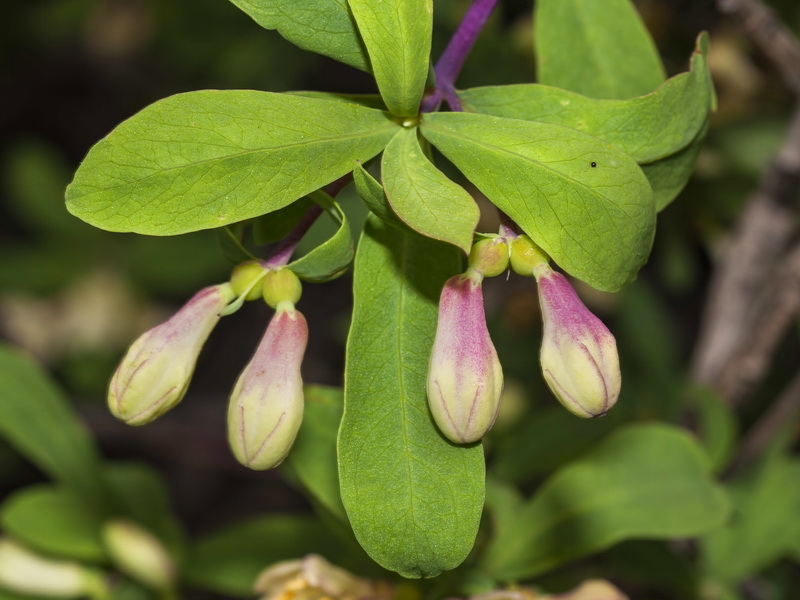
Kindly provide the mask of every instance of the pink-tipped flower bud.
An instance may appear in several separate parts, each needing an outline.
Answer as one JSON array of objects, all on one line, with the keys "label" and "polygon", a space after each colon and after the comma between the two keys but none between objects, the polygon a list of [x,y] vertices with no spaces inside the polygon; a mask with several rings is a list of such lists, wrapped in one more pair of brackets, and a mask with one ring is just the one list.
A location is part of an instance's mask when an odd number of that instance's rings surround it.
[{"label": "pink-tipped flower bud", "polygon": [[253,357],[240,376],[231,395],[228,411],[228,440],[234,455],[241,464],[255,470],[263,470],[277,467],[289,452],[301,423],[303,412],[303,384],[301,376],[301,365],[307,343],[308,331],[305,317],[289,302],[280,303]]},{"label": "pink-tipped flower bud", "polygon": [[497,416],[503,384],[502,369],[486,325],[480,275],[473,271],[450,278],[445,284],[440,297],[438,324],[428,371],[427,392],[430,409],[436,423],[443,434],[455,443],[470,443],[480,440],[492,426]]},{"label": "pink-tipped flower bud", "polygon": [[188,387],[201,348],[219,319],[219,313],[234,296],[229,283],[203,288],[182,308],[166,322],[146,332],[133,343],[112,377],[109,388],[108,405],[114,416],[130,425],[142,425],[152,421],[174,407],[183,397]]},{"label": "pink-tipped flower bud", "polygon": [[566,278],[543,264],[534,273],[538,282],[540,303],[544,326],[540,360],[544,377],[550,389],[557,398],[569,411],[578,416],[588,418],[604,415],[616,402],[621,388],[621,376],[615,338],[601,321],[585,307]]}]

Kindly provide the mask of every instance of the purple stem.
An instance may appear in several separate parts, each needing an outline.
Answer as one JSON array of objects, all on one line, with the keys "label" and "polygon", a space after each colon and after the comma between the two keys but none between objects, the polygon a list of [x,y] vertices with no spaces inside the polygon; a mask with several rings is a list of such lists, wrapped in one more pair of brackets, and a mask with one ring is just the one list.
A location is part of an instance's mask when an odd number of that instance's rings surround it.
[{"label": "purple stem", "polygon": [[434,112],[438,107],[444,98],[454,111],[461,111],[461,106],[455,91],[455,82],[468,55],[498,0],[474,0],[435,66],[436,88],[434,92],[423,99],[420,112]]},{"label": "purple stem", "polygon": [[[288,263],[298,244],[324,210],[321,206],[315,204],[310,207],[297,224],[276,246],[270,258],[263,263],[265,266],[272,267],[284,266]],[[329,196],[334,197],[349,183],[352,177],[352,173],[349,173],[326,186],[325,191]]]}]

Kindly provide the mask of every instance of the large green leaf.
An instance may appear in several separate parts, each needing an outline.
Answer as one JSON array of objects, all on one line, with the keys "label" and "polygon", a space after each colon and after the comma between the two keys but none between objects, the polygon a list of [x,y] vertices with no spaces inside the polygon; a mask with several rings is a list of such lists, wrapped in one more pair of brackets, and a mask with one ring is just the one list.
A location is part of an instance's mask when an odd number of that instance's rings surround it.
[{"label": "large green leaf", "polygon": [[0,511],[0,524],[5,532],[24,544],[40,552],[83,561],[105,561],[107,557],[101,535],[101,519],[91,511],[91,507],[69,490],[48,485],[42,485],[22,489],[8,498]]},{"label": "large green leaf", "polygon": [[224,594],[245,597],[252,597],[252,587],[260,571],[279,561],[290,559],[299,559],[310,553],[320,554],[337,564],[341,564],[339,552],[341,547],[339,540],[322,527],[319,521],[313,518],[291,515],[272,515],[246,520],[202,539],[192,546],[182,574],[187,583]]},{"label": "large green leaf", "polygon": [[343,396],[341,388],[331,388],[320,386],[306,386],[304,392],[305,406],[302,424],[292,449],[283,466],[292,471],[311,494],[327,509],[342,520],[347,520],[340,496],[336,453],[336,439],[343,408]]},{"label": "large green leaf", "polygon": [[433,16],[433,0],[403,0],[387,2],[377,2],[373,0],[348,0],[349,4],[370,58],[372,69],[384,102],[392,113],[401,116],[412,116],[417,114],[428,74],[430,54]]},{"label": "large green leaf", "polygon": [[339,205],[326,193],[318,191],[311,194],[312,198],[319,204],[324,207],[328,215],[338,226],[335,233],[321,244],[304,255],[292,261],[288,267],[303,280],[314,282],[323,282],[331,280],[344,273],[352,261],[354,254],[354,247],[349,224],[346,216]]},{"label": "large green leaf", "polygon": [[346,0],[304,0],[300,2],[281,0],[230,0],[264,28],[277,30],[284,38],[301,48],[322,54],[365,71],[369,71],[369,62],[354,21]]},{"label": "large green leaf", "polygon": [[708,461],[697,443],[684,431],[662,424],[628,426],[602,442],[584,458],[568,465],[548,480],[529,501],[510,510],[503,510],[507,502],[496,504],[490,500],[496,522],[496,532],[483,558],[483,570],[500,581],[532,577],[566,562],[601,550],[625,539],[666,539],[694,536],[708,532],[721,525],[728,516],[729,505],[726,495],[710,478]]},{"label": "large green leaf", "polygon": [[534,15],[534,34],[537,65],[537,76],[540,83],[570,90],[592,97],[624,99],[649,93],[665,80],[665,72],[654,44],[634,8],[630,0],[537,0]]},{"label": "large green leaf", "polygon": [[507,214],[567,272],[601,290],[616,291],[632,280],[649,255],[655,230],[655,210],[649,185],[640,168],[632,158],[617,148],[583,132],[557,125],[467,113],[426,114],[422,124],[422,133],[495,204]]},{"label": "large green leaf", "polygon": [[101,515],[110,509],[109,494],[101,478],[100,459],[93,441],[62,393],[37,364],[18,351],[0,343],[0,433],[14,448],[48,474],[74,491],[85,502]]},{"label": "large green leaf", "polygon": [[382,158],[382,176],[387,198],[396,215],[411,228],[428,237],[450,243],[469,253],[472,244],[473,234],[480,215],[478,207],[471,195],[463,188],[450,180],[427,159],[418,141],[416,128],[403,128],[387,145]]},{"label": "large green leaf", "polygon": [[367,160],[379,152],[398,128],[383,112],[351,104],[268,92],[206,90],[170,96],[149,106],[117,127],[90,150],[67,190],[67,206],[71,213],[96,226],[113,231],[127,231],[155,235],[169,235],[217,227],[277,210],[351,171],[356,160]]},{"label": "large green leaf", "polygon": [[648,180],[653,191],[653,197],[657,212],[661,211],[678,196],[688,182],[694,168],[695,162],[699,153],[708,128],[708,119],[694,140],[682,150],[672,155],[652,163],[642,165],[642,169]]},{"label": "large green leaf", "polygon": [[800,460],[788,460],[780,455],[768,458],[751,476],[737,479],[729,487],[734,506],[733,518],[727,526],[712,533],[703,540],[702,549],[707,573],[714,578],[727,582],[736,583],[754,575],[782,556],[789,553],[799,531],[795,525],[800,511]]},{"label": "large green leaf", "polygon": [[383,186],[373,177],[359,163],[353,172],[354,182],[359,195],[373,214],[392,226],[406,233],[417,233],[399,218],[392,208],[386,196]]},{"label": "large green leaf", "polygon": [[592,98],[558,88],[535,84],[483,87],[458,92],[464,109],[502,117],[544,122],[571,127],[598,137],[617,146],[632,156],[638,163],[650,163],[677,152],[691,143],[705,123],[711,106],[712,90],[706,62],[707,36],[703,35],[698,41],[697,49],[693,55],[691,71],[672,78],[650,94],[625,100],[606,100]]},{"label": "large green leaf", "polygon": [[339,465],[342,499],[357,539],[376,562],[407,577],[432,577],[461,563],[470,551],[476,535],[484,498],[484,465],[481,445],[455,446],[440,434],[430,415],[426,397],[426,374],[436,325],[438,296],[445,279],[459,269],[456,249],[418,236],[405,234],[370,215],[358,248],[355,262],[353,319],[348,340],[345,379],[345,409],[338,440]]}]

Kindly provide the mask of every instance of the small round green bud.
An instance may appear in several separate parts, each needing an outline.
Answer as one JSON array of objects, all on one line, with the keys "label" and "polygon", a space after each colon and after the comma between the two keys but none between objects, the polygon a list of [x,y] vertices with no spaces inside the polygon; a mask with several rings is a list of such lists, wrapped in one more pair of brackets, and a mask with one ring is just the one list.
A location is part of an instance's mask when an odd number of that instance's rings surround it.
[{"label": "small round green bud", "polygon": [[493,277],[501,274],[508,268],[509,260],[509,247],[506,238],[498,236],[493,238],[483,239],[473,245],[469,257],[469,267],[479,272],[486,277]]},{"label": "small round green bud", "polygon": [[526,235],[522,235],[514,239],[511,245],[510,261],[512,269],[518,274],[525,276],[533,276],[538,267],[549,264],[549,256]]},{"label": "small round green bud", "polygon": [[262,294],[265,301],[271,308],[277,308],[278,304],[284,302],[288,302],[294,305],[299,301],[302,291],[302,286],[298,277],[289,268],[280,268],[276,270],[270,270],[265,277],[262,286]]},{"label": "small round green bud", "polygon": [[256,282],[264,276],[266,270],[258,261],[247,261],[236,266],[233,270],[230,281],[233,290],[236,297],[242,296],[249,287],[245,300],[255,300],[261,296],[261,289]]}]

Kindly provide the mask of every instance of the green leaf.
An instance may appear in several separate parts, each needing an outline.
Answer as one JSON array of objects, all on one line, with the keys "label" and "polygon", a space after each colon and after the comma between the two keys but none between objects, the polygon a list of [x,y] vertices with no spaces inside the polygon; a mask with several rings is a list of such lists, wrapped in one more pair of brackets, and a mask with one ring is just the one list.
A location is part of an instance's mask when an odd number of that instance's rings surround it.
[{"label": "green leaf", "polygon": [[655,46],[634,8],[631,0],[537,0],[534,14],[534,36],[536,48],[537,76],[540,83],[570,90],[592,97],[624,99],[649,93],[665,80],[665,72]]},{"label": "green leaf", "polygon": [[521,420],[516,426],[493,439],[492,463],[489,471],[495,476],[510,483],[523,484],[551,473],[569,461],[575,459],[612,431],[620,423],[621,411],[616,409],[601,419],[577,419],[571,414],[558,406],[551,408],[538,409],[528,418]]},{"label": "green leaf", "polygon": [[383,99],[392,114],[404,117],[417,115],[428,73],[430,55],[433,15],[433,0],[404,0],[392,2],[376,2],[372,0],[348,0],[352,12],[369,55],[373,72]]},{"label": "green leaf", "polygon": [[691,71],[672,78],[650,94],[625,100],[605,100],[592,98],[558,88],[535,84],[528,84],[475,88],[458,93],[465,110],[502,117],[543,122],[570,127],[591,134],[619,147],[640,163],[650,163],[675,153],[689,145],[706,123],[710,109],[712,92],[705,55],[706,45],[701,38],[693,55]]},{"label": "green leaf", "polygon": [[186,582],[192,585],[224,594],[246,597],[253,596],[252,588],[258,574],[264,569],[278,561],[301,558],[310,553],[317,553],[339,564],[340,541],[324,529],[316,519],[291,515],[271,515],[247,520],[201,539],[191,547],[182,575]]},{"label": "green leaf", "polygon": [[107,558],[101,535],[101,521],[83,501],[69,490],[47,485],[40,485],[22,489],[8,498],[0,511],[0,524],[5,532],[24,544],[37,551],[58,556],[93,562],[104,562]]},{"label": "green leaf", "polygon": [[690,395],[697,417],[698,435],[705,448],[710,460],[713,473],[722,473],[727,466],[735,450],[738,436],[738,426],[736,416],[730,406],[723,401],[721,397],[710,389],[692,389]]},{"label": "green leaf", "polygon": [[255,244],[260,245],[278,241],[285,237],[292,230],[314,203],[309,195],[283,208],[252,220],[253,240]]},{"label": "green leaf", "polygon": [[182,529],[171,507],[168,491],[162,478],[156,470],[144,464],[134,463],[111,463],[106,469],[104,475],[117,503],[117,515],[131,519],[144,527],[161,540],[174,558],[180,560],[185,550],[185,544]]},{"label": "green leaf", "polygon": [[336,455],[336,440],[343,409],[343,396],[341,388],[331,388],[320,386],[306,386],[304,391],[305,406],[302,424],[291,451],[283,465],[295,474],[299,480],[324,507],[343,520],[347,520],[340,496]]},{"label": "green leaf", "polygon": [[533,577],[571,560],[597,552],[625,539],[667,539],[694,536],[708,532],[722,524],[727,517],[729,507],[726,496],[710,477],[707,459],[698,445],[687,432],[662,424],[628,426],[602,442],[583,458],[563,468],[547,481],[532,498],[517,510],[497,515],[496,534],[483,557],[483,570],[500,581]]},{"label": "green leaf", "polygon": [[789,553],[797,535],[796,521],[800,508],[800,461],[787,459],[778,454],[763,462],[756,472],[734,481],[729,487],[734,504],[734,515],[726,527],[713,532],[703,540],[702,548],[706,570],[710,576],[725,582],[739,582],[754,575],[784,555]]},{"label": "green leaf", "polygon": [[460,564],[471,550],[477,532],[484,496],[484,472],[483,453],[481,445],[459,446],[449,443],[439,432],[430,416],[426,396],[426,375],[437,317],[437,301],[443,282],[460,268],[456,249],[415,235],[406,235],[370,215],[358,247],[355,264],[353,319],[347,345],[345,381],[345,408],[338,441],[340,479],[342,499],[355,534],[364,549],[377,563],[406,577],[433,577]]},{"label": "green leaf", "polygon": [[243,261],[256,260],[256,257],[244,246],[244,237],[245,223],[236,223],[236,224],[225,226],[217,230],[219,242],[225,257],[231,262],[235,264]]},{"label": "green leaf", "polygon": [[655,213],[649,185],[640,168],[630,156],[597,138],[570,128],[548,124],[467,113],[426,114],[422,124],[422,133],[495,204],[508,215],[567,272],[603,291],[616,291],[632,280],[648,256],[655,230]]},{"label": "green leaf", "polygon": [[366,171],[362,165],[358,164],[353,172],[354,181],[359,195],[368,207],[372,213],[388,224],[406,233],[416,233],[396,215],[387,199],[382,185]]},{"label": "green leaf", "polygon": [[320,191],[310,194],[313,200],[325,208],[328,215],[338,224],[338,228],[334,235],[320,245],[301,257],[289,263],[288,267],[303,280],[314,282],[324,282],[343,274],[352,261],[354,253],[354,246],[347,217],[338,204],[328,195]]},{"label": "green leaf", "polygon": [[98,227],[114,231],[129,231],[153,235],[171,235],[220,226],[275,211],[351,171],[355,160],[367,160],[379,152],[398,128],[385,113],[351,104],[265,92],[205,90],[171,96],[148,107],[120,125],[91,149],[67,190],[67,207],[73,214]]},{"label": "green leaf", "polygon": [[382,176],[387,198],[397,216],[411,228],[425,236],[453,244],[468,254],[472,245],[473,234],[480,215],[478,207],[471,195],[460,186],[450,180],[427,159],[418,141],[416,128],[405,128],[397,132],[384,151],[382,161]]},{"label": "green leaf", "polygon": [[645,165],[641,167],[649,182],[653,191],[653,197],[657,211],[661,211],[678,196],[688,182],[694,170],[695,163],[708,129],[708,121],[706,121],[695,139],[685,148],[679,152],[663,159]]},{"label": "green leaf", "polygon": [[303,0],[303,2],[287,2],[283,0],[231,0],[232,3],[246,13],[264,28],[277,30],[284,38],[301,48],[322,54],[362,70],[369,71],[368,59],[346,0]]},{"label": "green leaf", "polygon": [[74,491],[85,502],[101,515],[108,510],[110,501],[107,490],[101,478],[99,455],[92,439],[61,392],[37,364],[18,351],[0,343],[0,433],[15,449],[49,475]]},{"label": "green leaf", "polygon": [[324,99],[333,101],[350,103],[383,111],[388,110],[381,96],[377,94],[346,94],[308,90],[301,90],[286,92],[288,94],[311,98]]}]

